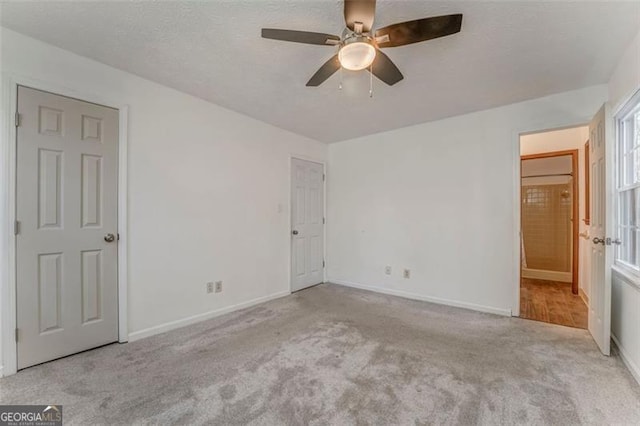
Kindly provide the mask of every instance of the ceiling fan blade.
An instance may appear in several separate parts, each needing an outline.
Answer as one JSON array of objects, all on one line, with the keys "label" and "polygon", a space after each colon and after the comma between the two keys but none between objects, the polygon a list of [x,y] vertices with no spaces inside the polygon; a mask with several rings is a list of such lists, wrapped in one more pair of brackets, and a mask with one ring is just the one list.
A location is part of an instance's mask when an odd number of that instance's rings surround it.
[{"label": "ceiling fan blade", "polygon": [[404,78],[401,72],[388,56],[378,49],[375,58],[371,66],[371,72],[382,81],[391,86],[402,80]]},{"label": "ceiling fan blade", "polygon": [[285,41],[319,45],[335,45],[340,43],[340,37],[334,35],[328,34],[302,31],[278,29],[262,28],[262,37],[264,38]]},{"label": "ceiling fan blade", "polygon": [[356,30],[355,25],[356,21],[362,23],[362,27],[361,32],[370,32],[372,28],[375,16],[376,0],[344,0],[344,15],[346,26],[353,31]]},{"label": "ceiling fan blade", "polygon": [[462,14],[452,14],[443,16],[420,19],[391,25],[380,29],[375,32],[375,38],[380,48],[401,46],[433,39],[453,34],[460,31],[462,22]]},{"label": "ceiling fan blade", "polygon": [[337,54],[336,54],[321,66],[319,70],[315,73],[307,83],[306,86],[313,87],[319,86],[321,84],[334,74],[341,66]]}]

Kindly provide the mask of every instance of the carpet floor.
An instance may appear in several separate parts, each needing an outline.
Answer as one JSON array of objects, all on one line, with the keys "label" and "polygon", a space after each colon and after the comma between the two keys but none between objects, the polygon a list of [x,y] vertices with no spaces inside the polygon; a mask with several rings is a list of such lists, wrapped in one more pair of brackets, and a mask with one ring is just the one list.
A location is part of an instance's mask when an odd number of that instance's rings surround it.
[{"label": "carpet floor", "polygon": [[0,404],[62,404],[66,424],[266,424],[273,425],[414,424],[640,424],[640,388],[617,356],[603,357],[585,330],[487,314],[388,296],[329,284],[324,284],[254,307],[132,343],[115,344],[23,370],[16,375],[0,379]]}]

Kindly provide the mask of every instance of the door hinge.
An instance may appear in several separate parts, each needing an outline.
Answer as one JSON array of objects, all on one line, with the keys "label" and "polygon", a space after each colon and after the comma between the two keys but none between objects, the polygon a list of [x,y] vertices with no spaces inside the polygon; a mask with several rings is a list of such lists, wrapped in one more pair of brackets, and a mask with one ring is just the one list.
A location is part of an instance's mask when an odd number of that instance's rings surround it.
[{"label": "door hinge", "polygon": [[16,220],[14,224],[14,235],[18,235],[20,231],[20,221]]},{"label": "door hinge", "polygon": [[19,127],[20,125],[20,121],[21,117],[19,113],[17,111],[15,114],[15,127]]},{"label": "door hinge", "polygon": [[326,224],[326,220],[323,216],[323,224]]},{"label": "door hinge", "polygon": [[325,266],[325,261],[323,258],[323,269]]},{"label": "door hinge", "polygon": [[323,181],[327,180],[326,179],[326,175],[324,173],[322,177]]},{"label": "door hinge", "polygon": [[15,342],[17,343],[19,339],[19,330],[17,327],[15,330]]}]

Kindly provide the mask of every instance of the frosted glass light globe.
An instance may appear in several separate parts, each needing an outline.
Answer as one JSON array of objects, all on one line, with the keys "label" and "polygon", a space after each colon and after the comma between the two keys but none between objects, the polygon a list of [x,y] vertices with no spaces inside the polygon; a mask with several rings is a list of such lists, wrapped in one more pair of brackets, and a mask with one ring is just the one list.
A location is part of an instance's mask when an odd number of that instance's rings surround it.
[{"label": "frosted glass light globe", "polygon": [[342,67],[348,70],[353,70],[355,71],[364,69],[370,66],[374,60],[376,55],[376,50],[370,43],[360,42],[355,42],[344,45],[340,50],[338,54],[338,58]]}]

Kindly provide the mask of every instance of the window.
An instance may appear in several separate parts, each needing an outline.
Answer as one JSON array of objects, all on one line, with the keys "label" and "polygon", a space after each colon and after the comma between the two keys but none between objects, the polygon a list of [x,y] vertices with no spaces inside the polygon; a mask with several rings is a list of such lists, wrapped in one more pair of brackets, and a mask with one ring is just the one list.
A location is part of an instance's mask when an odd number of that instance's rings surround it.
[{"label": "window", "polygon": [[616,262],[640,271],[640,138],[640,96],[635,96],[622,111],[617,122],[617,164],[618,168],[617,187],[617,236],[622,242],[616,249]]}]

